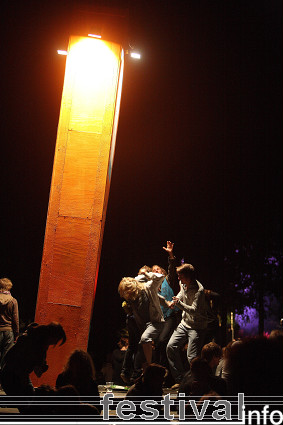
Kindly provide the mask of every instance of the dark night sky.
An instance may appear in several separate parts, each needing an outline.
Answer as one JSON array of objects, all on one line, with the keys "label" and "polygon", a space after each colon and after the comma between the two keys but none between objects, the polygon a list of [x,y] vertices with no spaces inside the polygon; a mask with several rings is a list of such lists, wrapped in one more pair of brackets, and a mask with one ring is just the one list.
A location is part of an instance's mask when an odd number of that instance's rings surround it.
[{"label": "dark night sky", "polygon": [[[237,242],[256,241],[264,248],[271,242],[281,244],[282,237],[282,0],[242,0],[231,2],[226,0],[146,1],[129,1],[130,23],[130,38],[143,55],[142,61],[126,63],[116,149],[95,305],[91,341],[94,345],[105,332],[112,342],[123,318],[116,287],[122,276],[135,274],[140,265],[158,263],[166,267],[167,258],[161,247],[169,240],[175,241],[176,254],[195,265],[205,286],[220,291],[225,282],[222,275],[223,258]],[[14,281],[14,295],[18,298],[23,320],[33,318],[40,267],[59,112],[63,83],[65,59],[56,54],[57,48],[67,48],[72,1],[5,1],[1,5],[1,275],[9,277]],[[125,6],[127,2],[102,1],[91,4],[110,6]],[[111,322],[104,317],[111,308]],[[108,350],[111,344],[105,342],[103,350]]]}]

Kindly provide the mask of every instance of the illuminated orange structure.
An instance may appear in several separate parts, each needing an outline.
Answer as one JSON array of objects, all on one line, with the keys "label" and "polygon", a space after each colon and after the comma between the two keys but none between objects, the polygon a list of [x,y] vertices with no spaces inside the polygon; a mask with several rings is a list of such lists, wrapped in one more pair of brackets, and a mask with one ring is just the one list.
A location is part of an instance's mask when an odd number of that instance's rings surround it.
[{"label": "illuminated orange structure", "polygon": [[120,44],[100,40],[95,38],[71,36],[69,44],[57,137],[47,221],[35,320],[42,325],[56,320],[61,323],[66,331],[67,341],[63,347],[49,348],[47,361],[50,366],[49,370],[44,376],[44,381],[54,385],[57,376],[71,351],[76,348],[87,349],[90,323],[97,279],[114,152],[123,76],[123,50]]}]

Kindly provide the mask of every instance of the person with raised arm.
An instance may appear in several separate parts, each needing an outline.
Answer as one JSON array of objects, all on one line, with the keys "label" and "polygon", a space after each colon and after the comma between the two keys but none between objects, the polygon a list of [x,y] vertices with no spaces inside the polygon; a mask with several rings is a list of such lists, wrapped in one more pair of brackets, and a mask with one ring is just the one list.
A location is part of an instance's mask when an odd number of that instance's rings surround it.
[{"label": "person with raised arm", "polygon": [[[176,305],[172,308],[161,305],[161,307],[165,321],[162,331],[155,345],[154,360],[157,363],[169,369],[169,366],[166,353],[166,348],[169,340],[175,328],[177,327],[181,320],[181,311]],[[173,297],[179,292],[179,285],[176,270],[176,259],[173,253],[173,243],[167,240],[167,246],[162,248],[168,253],[169,257],[168,258],[169,262],[168,273],[161,266],[157,265],[152,265],[152,272],[165,275],[158,293],[168,301],[172,301]],[[166,377],[166,384],[172,385],[172,378],[170,373]],[[174,293],[173,287],[175,291]]]},{"label": "person with raised arm", "polygon": [[172,241],[167,241],[167,243],[166,247],[163,247],[163,250],[167,252],[168,256],[168,269],[167,280],[172,289],[174,293],[175,294],[179,293],[180,288],[177,274],[176,269],[177,265],[177,261],[175,256],[173,252],[174,247],[174,243],[170,242]]}]

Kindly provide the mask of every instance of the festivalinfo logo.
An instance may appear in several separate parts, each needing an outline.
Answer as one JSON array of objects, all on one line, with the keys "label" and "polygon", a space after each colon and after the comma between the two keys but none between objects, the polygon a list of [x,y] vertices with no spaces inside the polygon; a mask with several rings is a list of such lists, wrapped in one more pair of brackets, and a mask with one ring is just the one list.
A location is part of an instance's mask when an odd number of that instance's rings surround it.
[{"label": "festivalinfo logo", "polygon": [[[230,400],[222,399],[215,401],[205,399],[202,403],[198,403],[180,392],[178,400],[171,399],[169,394],[159,401],[149,399],[138,402],[133,400],[123,400],[115,403],[113,399],[114,395],[110,393],[104,395],[100,403],[103,407],[103,420],[115,425],[109,414],[111,409],[116,411],[116,417],[123,421],[123,424],[140,425],[144,421],[154,421],[154,424],[164,425],[170,423],[180,423],[192,425],[201,423],[205,425],[210,425],[216,423],[251,425],[256,424],[261,425],[278,425],[283,424],[283,397],[252,397],[245,397],[244,393],[239,393],[237,397],[226,397]],[[139,416],[135,414],[138,404],[142,412]],[[188,418],[187,411],[189,406],[191,413]],[[172,413],[173,409],[178,410],[177,414]]]},{"label": "festivalinfo logo", "polygon": [[[154,420],[154,425],[182,424],[187,425],[194,425],[198,424],[209,425],[217,423],[234,425],[283,425],[283,396],[245,396],[243,392],[236,396],[231,396],[218,400],[204,399],[200,402],[197,398],[190,397],[180,392],[177,398],[172,398],[170,393],[164,396],[156,397],[141,398],[133,396],[129,399],[121,399],[110,392],[105,394],[99,402],[102,406],[102,414],[81,414],[76,410],[75,415],[70,408],[79,406],[77,402],[71,395],[67,401],[66,397],[53,399],[45,396],[39,396],[36,400],[28,401],[26,396],[7,396],[2,400],[3,406],[18,405],[31,407],[40,406],[63,406],[68,411],[60,414],[48,413],[48,408],[44,415],[33,413],[17,415],[1,412],[1,424],[28,424],[33,423],[43,425],[59,424],[82,425],[100,425],[104,424],[119,425],[123,420],[123,425],[135,425],[148,424]],[[80,403],[95,404],[96,399],[90,396],[81,398]]]}]

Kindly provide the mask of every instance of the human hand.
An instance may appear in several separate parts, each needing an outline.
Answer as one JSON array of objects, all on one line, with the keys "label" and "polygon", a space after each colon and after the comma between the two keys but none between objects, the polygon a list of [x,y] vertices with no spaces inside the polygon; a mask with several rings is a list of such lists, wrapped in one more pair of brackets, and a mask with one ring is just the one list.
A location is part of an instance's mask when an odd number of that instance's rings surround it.
[{"label": "human hand", "polygon": [[167,246],[162,248],[168,253],[168,254],[170,258],[174,258],[173,250],[174,246],[174,243],[170,242],[172,241],[167,241]]},{"label": "human hand", "polygon": [[168,308],[173,309],[175,305],[174,301],[167,301],[167,304]]},{"label": "human hand", "polygon": [[179,298],[178,298],[175,296],[173,296],[172,299],[171,304],[172,302],[172,308],[178,304],[179,302]]}]

